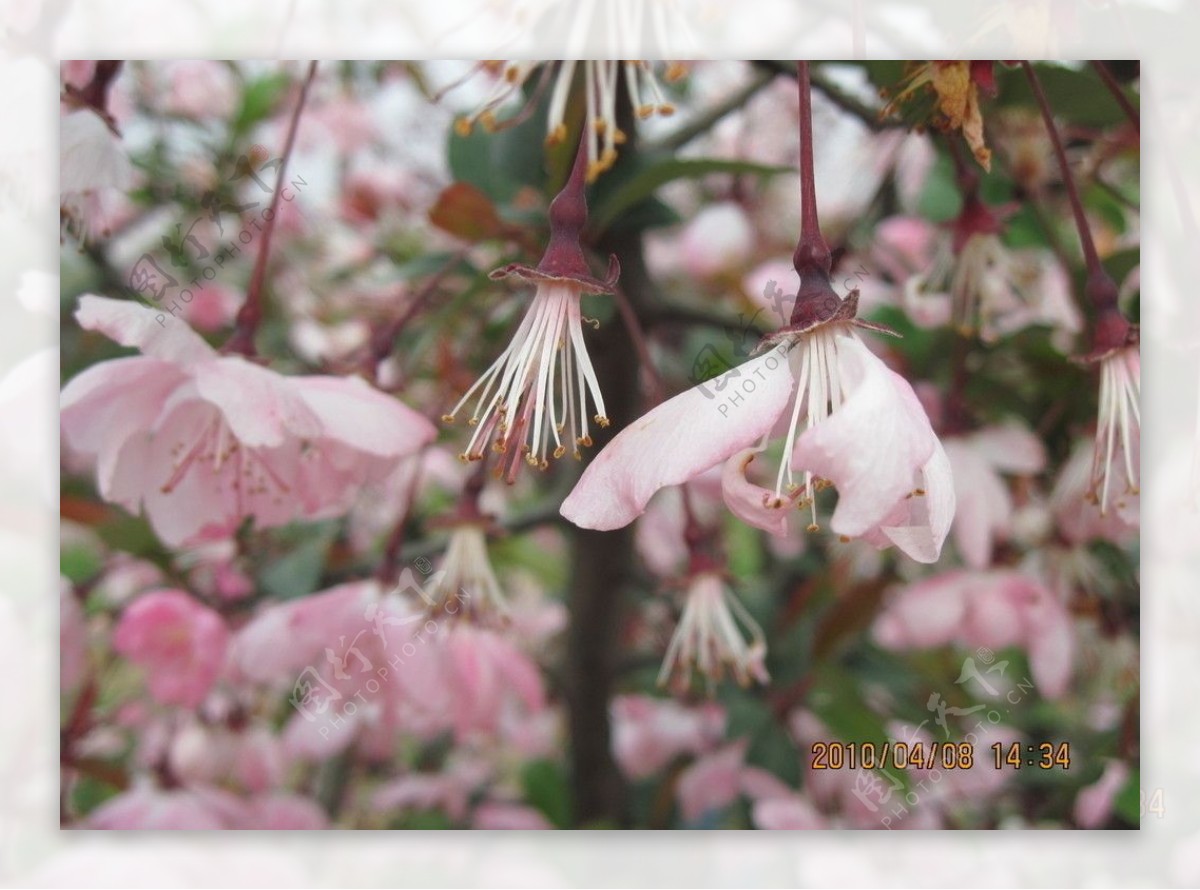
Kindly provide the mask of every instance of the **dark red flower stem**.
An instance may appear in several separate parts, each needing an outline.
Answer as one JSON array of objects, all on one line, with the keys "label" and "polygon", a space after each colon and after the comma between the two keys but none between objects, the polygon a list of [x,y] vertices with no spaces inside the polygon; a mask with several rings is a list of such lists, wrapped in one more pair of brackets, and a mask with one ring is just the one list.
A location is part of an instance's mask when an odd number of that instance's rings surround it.
[{"label": "dark red flower stem", "polygon": [[108,92],[123,64],[123,60],[101,60],[96,62],[92,78],[87,84],[73,94],[77,99],[92,108],[98,113],[109,123],[110,127],[115,127],[107,108]]},{"label": "dark red flower stem", "polygon": [[1120,313],[1118,305],[1118,287],[1101,263],[1081,199],[1065,153],[1061,137],[1053,118],[1053,113],[1039,80],[1030,62],[1023,60],[1022,65],[1042,114],[1060,169],[1074,217],[1084,256],[1087,275],[1084,294],[1096,311],[1095,325],[1093,335],[1093,352],[1105,352],[1124,346],[1131,327]]},{"label": "dark red flower stem", "polygon": [[293,149],[299,122],[318,65],[315,60],[309,66],[290,120],[273,193],[268,212],[264,214],[264,224],[255,263],[247,290],[246,298],[235,319],[235,330],[221,351],[251,357],[256,355],[254,339],[263,317],[263,290],[272,237],[278,217],[278,210],[288,162]]},{"label": "dark red flower stem", "polygon": [[583,253],[581,243],[582,232],[588,221],[588,210],[586,198],[587,149],[585,132],[581,132],[577,153],[570,175],[558,194],[552,201],[549,208],[550,239],[545,252],[537,267],[538,271],[550,275],[568,277],[590,277],[590,271]]},{"label": "dark red flower stem", "polygon": [[831,267],[831,251],[820,232],[815,189],[812,131],[811,90],[808,61],[798,61],[798,75],[801,196],[801,234],[793,257],[795,267],[803,280],[806,272],[819,272],[828,278]]},{"label": "dark red flower stem", "polygon": [[832,253],[820,230],[814,175],[811,90],[808,62],[799,60],[797,73],[799,108],[801,200],[801,232],[793,257],[793,263],[800,280],[796,298],[789,322],[789,328],[804,330],[831,320],[840,309],[842,301],[833,289],[830,279]]}]

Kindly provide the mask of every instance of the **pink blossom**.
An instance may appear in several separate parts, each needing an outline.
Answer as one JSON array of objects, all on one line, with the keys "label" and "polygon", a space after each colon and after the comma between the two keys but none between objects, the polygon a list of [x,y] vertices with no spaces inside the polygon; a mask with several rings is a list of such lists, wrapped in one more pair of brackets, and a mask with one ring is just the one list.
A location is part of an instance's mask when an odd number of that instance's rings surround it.
[{"label": "pink blossom", "polygon": [[95,458],[98,488],[105,499],[146,514],[159,537],[170,546],[226,537],[248,516],[260,527],[274,527],[299,518],[324,518],[345,513],[362,487],[384,477],[401,459],[433,439],[436,431],[426,419],[357,378],[283,377],[238,356],[221,356],[183,323],[133,303],[87,295],[81,298],[77,318],[84,329],[100,331],[122,345],[138,347],[144,355],[98,363],[79,375],[62,390],[61,426],[69,447]]},{"label": "pink blossom", "polygon": [[953,531],[955,543],[965,563],[972,568],[983,569],[990,563],[994,542],[1006,540],[1012,528],[1013,500],[1000,472],[1031,475],[1041,472],[1045,465],[1045,450],[1040,440],[1027,430],[1014,424],[986,429],[966,436],[947,438],[944,445],[952,470],[957,508]]},{"label": "pink blossom", "polygon": [[680,774],[676,792],[682,817],[686,823],[693,823],[708,813],[726,808],[740,795],[745,753],[749,742],[742,739],[699,759]]},{"label": "pink blossom", "polygon": [[513,803],[485,802],[477,807],[474,812],[471,827],[478,830],[550,830],[554,828],[539,811],[527,806]]},{"label": "pink blossom", "polygon": [[89,108],[67,110],[60,119],[60,200],[63,229],[71,232],[81,241],[87,241],[94,230],[107,235],[104,209],[99,202],[110,192],[124,192],[133,185],[134,171],[121,139],[95,111]]},{"label": "pink blossom", "polygon": [[753,227],[744,210],[735,202],[723,202],[706,206],[689,221],[681,233],[678,246],[684,271],[692,278],[706,278],[741,267],[754,248],[755,234]]},{"label": "pink blossom", "polygon": [[[862,537],[881,548],[893,543],[917,561],[936,562],[955,510],[949,463],[912,388],[869,351],[845,323],[832,323],[795,338],[789,337],[769,352],[711,381],[666,401],[617,435],[589,466],[560,509],[563,516],[581,527],[605,530],[623,527],[641,515],[651,497],[662,487],[680,484],[723,462],[725,503],[744,521],[777,535],[787,533],[794,508],[812,508],[809,530],[816,530],[816,495],[831,482],[840,496],[830,523],[833,532],[846,537]],[[772,491],[751,481],[746,474],[778,423],[786,426],[785,455]],[[799,422],[806,405],[804,428]]]},{"label": "pink blossom", "polygon": [[199,120],[215,118],[224,119],[230,118],[237,107],[239,99],[238,83],[228,64],[222,62],[202,60],[184,60],[167,63],[165,91],[161,99],[163,111]]},{"label": "pink blossom", "polygon": [[285,792],[273,793],[251,798],[246,802],[244,814],[235,828],[247,830],[326,830],[330,827],[327,815],[315,801],[299,795]]},{"label": "pink blossom", "polygon": [[183,306],[183,318],[198,330],[206,332],[218,331],[232,324],[242,300],[241,296],[231,288],[217,283],[210,283],[192,288],[192,299]]},{"label": "pink blossom", "polygon": [[613,754],[621,770],[631,779],[646,778],[662,770],[678,757],[687,754],[699,754],[713,747],[721,737],[725,723],[724,709],[712,701],[693,707],[684,705],[672,699],[658,699],[642,695],[622,695],[613,700]]},{"label": "pink blossom", "polygon": [[244,803],[231,793],[210,787],[205,788],[161,790],[149,785],[138,785],[108,800],[89,815],[81,827],[106,830],[220,830],[240,827],[247,815]]},{"label": "pink blossom", "polygon": [[1106,763],[1100,779],[1080,791],[1076,798],[1073,811],[1075,821],[1081,829],[1100,829],[1111,817],[1114,807],[1116,797],[1128,780],[1130,772],[1128,765],[1122,761],[1111,760]]},{"label": "pink blossom", "polygon": [[984,572],[956,570],[913,583],[894,594],[875,622],[873,633],[877,643],[891,649],[925,648],[953,643],[966,648],[1020,646],[1027,651],[1031,673],[1041,696],[1052,700],[1066,693],[1072,670],[1075,631],[1069,612],[1039,580],[1028,574],[1011,570]]},{"label": "pink blossom", "polygon": [[371,809],[389,813],[398,811],[442,809],[451,820],[460,821],[466,816],[471,796],[489,777],[490,768],[481,761],[456,758],[441,771],[434,773],[412,773],[389,781],[378,788],[371,798]]},{"label": "pink blossom", "polygon": [[188,594],[179,590],[159,590],[142,595],[124,610],[113,635],[113,644],[117,652],[145,669],[150,693],[162,703],[196,708],[212,687],[223,667],[228,641],[228,632],[220,615],[197,602]]},{"label": "pink blossom", "polygon": [[817,830],[829,827],[827,820],[807,801],[798,796],[786,798],[772,798],[755,802],[752,812],[752,819],[756,828],[763,830]]}]

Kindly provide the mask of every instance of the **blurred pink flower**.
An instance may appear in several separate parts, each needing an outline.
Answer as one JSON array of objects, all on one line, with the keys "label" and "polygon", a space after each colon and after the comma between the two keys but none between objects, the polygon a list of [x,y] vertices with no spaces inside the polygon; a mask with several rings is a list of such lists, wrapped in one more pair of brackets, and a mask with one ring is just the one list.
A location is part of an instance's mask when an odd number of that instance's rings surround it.
[{"label": "blurred pink flower", "polygon": [[1039,580],[1023,572],[1008,570],[985,572],[954,570],[910,584],[896,593],[875,620],[872,635],[881,646],[896,650],[923,648],[953,643],[966,648],[1018,646],[1026,650],[1037,690],[1044,698],[1053,699],[1065,694],[1071,677],[1075,634],[1070,613]]},{"label": "blurred pink flower", "polygon": [[754,803],[752,811],[752,820],[756,828],[763,830],[818,830],[830,827],[827,821],[811,803],[798,795],[787,797],[775,797],[759,800]]},{"label": "blurred pink flower", "polygon": [[472,820],[472,828],[479,830],[552,830],[553,827],[540,812],[528,806],[513,803],[495,802],[485,802],[476,807]]},{"label": "blurred pink flower", "polygon": [[683,270],[690,279],[707,278],[729,271],[735,271],[744,265],[755,246],[756,235],[745,210],[735,202],[727,201],[704,206],[685,226],[679,236],[678,248]]},{"label": "blurred pink flower", "polygon": [[[623,527],[641,515],[652,495],[664,486],[682,484],[724,461],[724,500],[742,520],[779,536],[787,533],[792,508],[812,508],[809,530],[816,530],[816,494],[831,482],[840,494],[830,527],[842,537],[862,537],[881,548],[893,543],[918,562],[936,562],[954,513],[954,495],[948,460],[912,388],[864,345],[845,323],[830,323],[780,344],[764,355],[665,402],[618,434],[592,462],[561,507],[562,515],[580,527],[607,530]],[[775,429],[786,431],[783,459],[773,492],[746,479],[746,471]],[[803,471],[803,485],[793,482],[797,471]]]},{"label": "blurred pink flower", "polygon": [[623,773],[631,779],[642,779],[661,771],[680,755],[699,754],[713,748],[724,732],[725,716],[723,707],[712,701],[689,707],[673,699],[658,699],[643,695],[622,695],[615,698],[612,705],[613,729],[612,744],[614,757]]},{"label": "blurred pink flower", "polygon": [[371,808],[379,812],[392,813],[398,811],[441,809],[451,820],[460,821],[466,816],[471,796],[489,778],[490,768],[481,761],[464,758],[453,758],[442,771],[427,773],[411,773],[391,780],[378,787],[371,798]]},{"label": "blurred pink flower", "polygon": [[108,800],[91,813],[79,827],[106,830],[219,830],[239,827],[246,817],[244,803],[231,793],[210,787],[163,790],[146,784],[140,784]]},{"label": "blurred pink flower", "polygon": [[192,299],[183,306],[183,318],[196,329],[205,332],[214,332],[230,326],[233,322],[243,298],[231,288],[218,283],[209,283],[192,289]]},{"label": "blurred pink flower", "polygon": [[80,326],[142,351],[143,355],[94,364],[64,387],[61,399],[61,426],[69,447],[96,458],[100,495],[133,511],[142,507],[159,537],[170,547],[228,536],[248,516],[260,527],[274,527],[299,518],[324,518],[345,513],[363,487],[382,478],[404,457],[431,441],[437,432],[425,418],[357,378],[284,377],[237,356],[221,356],[183,323],[131,302],[84,295],[77,313]]},{"label": "blurred pink flower", "polygon": [[107,235],[101,202],[109,192],[124,192],[132,186],[134,178],[133,168],[121,139],[92,108],[78,108],[64,112],[60,120],[60,203],[63,230],[71,232],[79,241],[88,241],[93,231],[99,230],[101,235]]},{"label": "blurred pink flower", "polygon": [[1097,456],[1094,444],[1080,442],[1060,470],[1050,496],[1050,503],[1057,531],[1071,544],[1085,544],[1093,540],[1106,540],[1122,546],[1137,537],[1140,497],[1125,493],[1116,508],[1102,512],[1092,487],[1093,474],[1097,466]]},{"label": "blurred pink flower", "polygon": [[725,809],[741,795],[745,756],[749,740],[742,739],[698,759],[680,774],[675,791],[684,823],[693,823],[710,812]]},{"label": "blurred pink flower", "polygon": [[237,107],[240,99],[238,82],[228,63],[218,61],[198,60],[169,61],[164,67],[166,79],[164,91],[160,99],[162,109],[166,112],[198,120],[230,118]]},{"label": "blurred pink flower", "polygon": [[955,543],[964,562],[971,568],[982,569],[990,564],[994,542],[1006,540],[1011,530],[1014,506],[1009,489],[1001,477],[1001,472],[1024,475],[1038,474],[1044,469],[1046,458],[1044,447],[1039,439],[1025,428],[1014,423],[988,428],[963,436],[946,438],[943,443],[952,468],[957,508],[953,532]]},{"label": "blurred pink flower", "polygon": [[107,801],[90,814],[79,827],[106,830],[322,830],[329,827],[327,818],[316,802],[288,792],[244,799],[211,786],[163,790],[147,785],[139,785]]},{"label": "blurred pink flower", "polygon": [[1110,760],[1105,766],[1100,779],[1079,791],[1075,801],[1073,813],[1076,824],[1083,829],[1097,829],[1103,827],[1111,817],[1117,796],[1128,780],[1131,771],[1126,763],[1116,760]]},{"label": "blurred pink flower", "polygon": [[123,611],[113,634],[113,644],[115,651],[146,670],[148,690],[161,703],[197,707],[217,680],[224,663],[228,640],[228,632],[222,617],[181,590],[158,590],[141,595]]}]

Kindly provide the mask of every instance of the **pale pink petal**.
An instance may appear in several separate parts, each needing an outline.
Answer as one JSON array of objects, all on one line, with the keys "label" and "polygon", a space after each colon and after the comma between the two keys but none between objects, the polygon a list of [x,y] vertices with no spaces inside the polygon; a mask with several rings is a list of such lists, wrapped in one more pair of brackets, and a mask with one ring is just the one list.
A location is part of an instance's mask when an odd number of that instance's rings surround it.
[{"label": "pale pink petal", "polygon": [[113,492],[113,479],[121,452],[130,439],[142,435],[154,425],[169,395],[186,380],[186,375],[177,365],[158,359],[138,356],[102,362],[92,366],[75,377],[63,388],[60,398],[60,427],[68,446],[79,453],[96,456],[97,487],[104,498],[122,502]]},{"label": "pale pink petal", "polygon": [[129,300],[119,300],[86,294],[81,296],[75,316],[80,326],[88,330],[98,331],[121,345],[138,348],[143,354],[182,365],[213,359],[217,353],[183,321]]},{"label": "pale pink petal", "polygon": [[834,483],[838,492],[838,502],[831,520],[833,532],[855,538],[879,525],[915,487],[915,475],[932,458],[937,441],[919,400],[907,382],[892,371],[860,341],[852,337],[838,337],[838,374],[848,395],[845,400],[827,419],[803,432],[797,440],[792,456],[793,470],[807,470]]},{"label": "pale pink petal", "polygon": [[679,776],[676,792],[683,820],[692,823],[710,811],[722,809],[732,803],[740,794],[740,780],[748,742],[744,739],[733,743],[696,761]]},{"label": "pale pink petal", "polygon": [[1011,522],[1012,500],[1007,487],[993,468],[992,464],[975,447],[974,440],[948,439],[944,446],[952,468],[956,503],[956,511],[953,525],[955,542],[964,562],[972,568],[983,569],[991,562],[994,537],[1007,536]]},{"label": "pale pink petal", "polygon": [[827,827],[826,819],[818,812],[812,804],[797,796],[759,800],[753,806],[752,817],[755,827],[761,830],[819,830]]},{"label": "pale pink petal", "polygon": [[746,523],[780,537],[786,537],[788,530],[788,518],[793,512],[792,503],[785,497],[781,506],[771,506],[775,500],[774,492],[750,482],[747,476],[748,467],[763,450],[749,447],[738,452],[724,462],[722,476],[722,487],[725,502],[731,511]]},{"label": "pale pink petal", "polygon": [[220,409],[229,428],[242,444],[249,447],[278,446],[292,436],[316,440],[325,431],[319,419],[297,392],[295,381],[236,356],[225,356],[213,361],[197,364],[192,370],[196,393],[202,398]]},{"label": "pale pink petal", "polygon": [[314,801],[308,798],[285,792],[278,792],[249,800],[246,812],[236,827],[240,829],[259,830],[325,830],[330,827],[328,817],[322,808]]},{"label": "pale pink petal", "polygon": [[1081,829],[1100,829],[1111,817],[1117,795],[1128,780],[1130,772],[1128,765],[1120,761],[1112,760],[1107,763],[1100,779],[1080,791],[1076,798],[1073,811],[1075,821]]},{"label": "pale pink petal", "polygon": [[[596,456],[563,504],[560,513],[579,527],[606,530],[623,527],[641,515],[653,494],[663,487],[685,482],[761,439],[787,407],[795,384],[786,356],[774,350],[665,402],[623,430]],[[734,395],[740,396],[739,402],[731,404]]]},{"label": "pale pink petal", "polygon": [[880,645],[893,649],[942,645],[954,639],[966,612],[965,586],[971,576],[961,571],[953,571],[912,583],[892,596],[875,621],[873,636]]},{"label": "pale pink petal", "polygon": [[302,398],[323,424],[326,436],[346,443],[356,449],[383,457],[398,458],[412,453],[435,439],[438,431],[429,420],[398,400],[375,389],[358,377],[342,378],[324,376],[292,377],[292,382]]},{"label": "pale pink petal", "polygon": [[1030,608],[1027,618],[1031,626],[1027,638],[1029,665],[1040,694],[1047,699],[1061,698],[1068,690],[1072,673],[1075,642],[1074,628],[1069,612],[1047,591],[1043,589],[1039,598]]},{"label": "pale pink petal", "polygon": [[942,547],[954,519],[956,503],[951,467],[941,443],[935,437],[933,454],[914,480],[914,489],[924,493],[901,501],[897,509],[879,526],[879,531],[897,547],[911,558],[921,563],[935,563],[939,559]]},{"label": "pale pink petal", "polygon": [[490,802],[485,802],[477,807],[473,816],[472,828],[479,830],[550,830],[554,828],[539,811],[525,805]]},{"label": "pale pink petal", "polygon": [[972,444],[992,465],[1003,471],[1014,474],[1029,475],[1040,473],[1046,466],[1046,452],[1042,441],[1029,430],[1015,423],[989,427],[971,436]]}]

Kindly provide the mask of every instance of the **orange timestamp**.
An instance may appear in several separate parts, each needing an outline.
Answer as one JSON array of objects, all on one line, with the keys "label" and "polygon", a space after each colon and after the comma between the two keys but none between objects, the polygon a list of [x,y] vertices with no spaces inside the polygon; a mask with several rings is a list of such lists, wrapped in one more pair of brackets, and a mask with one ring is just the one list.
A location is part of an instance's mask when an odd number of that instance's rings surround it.
[{"label": "orange timestamp", "polygon": [[1047,770],[1056,769],[1069,770],[1071,763],[1070,742],[1061,742],[1044,742],[1037,744],[1023,744],[1017,741],[1009,744],[996,743],[991,746],[994,757],[994,768],[999,769],[1018,769],[1025,767]]},{"label": "orange timestamp", "polygon": [[812,743],[810,765],[813,770],[898,769],[971,769],[975,764],[975,745],[968,742],[902,742],[889,740],[881,742],[846,743],[837,740]]}]

